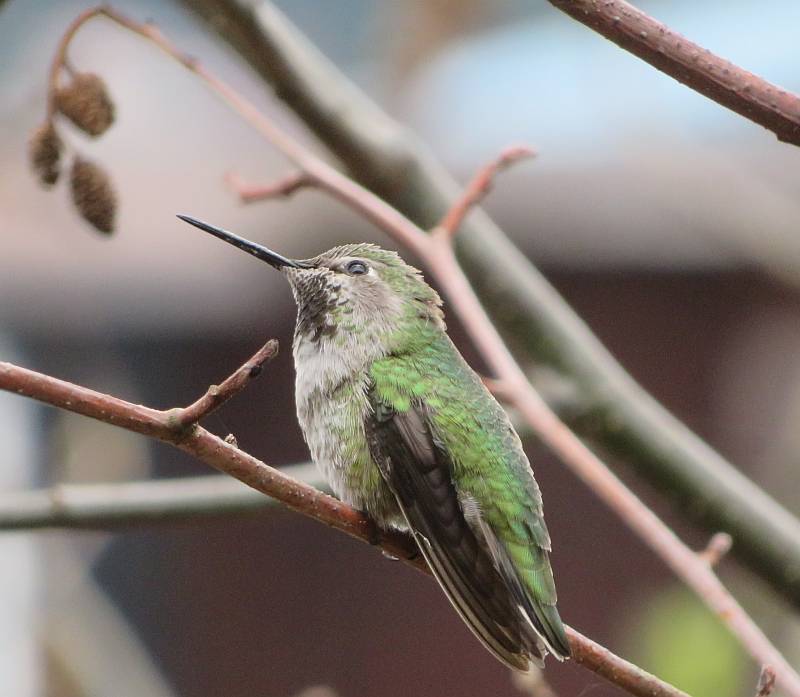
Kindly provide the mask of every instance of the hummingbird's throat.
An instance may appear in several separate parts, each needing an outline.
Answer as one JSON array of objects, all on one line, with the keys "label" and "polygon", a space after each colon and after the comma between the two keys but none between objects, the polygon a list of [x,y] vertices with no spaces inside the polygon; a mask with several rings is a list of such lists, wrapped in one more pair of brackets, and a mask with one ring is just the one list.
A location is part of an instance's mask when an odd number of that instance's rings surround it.
[{"label": "hummingbird's throat", "polygon": [[325,338],[333,337],[337,333],[339,315],[344,314],[345,310],[341,296],[341,286],[330,271],[320,269],[312,271],[297,271],[293,269],[287,269],[287,273],[297,305],[298,311],[295,333],[296,337],[316,343]]}]

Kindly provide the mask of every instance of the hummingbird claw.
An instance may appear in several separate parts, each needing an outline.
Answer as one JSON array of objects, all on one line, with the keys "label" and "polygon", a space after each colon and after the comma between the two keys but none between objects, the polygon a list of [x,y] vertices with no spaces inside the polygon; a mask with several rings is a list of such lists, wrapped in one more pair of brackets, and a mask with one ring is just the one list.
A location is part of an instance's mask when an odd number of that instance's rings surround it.
[{"label": "hummingbird claw", "polygon": [[382,541],[381,531],[375,522],[366,511],[359,511],[365,517],[366,537],[370,545],[375,546],[380,546]]},{"label": "hummingbird claw", "polygon": [[418,547],[415,547],[414,551],[408,555],[406,556],[406,560],[409,561],[413,561],[417,560],[420,556],[420,551]]}]

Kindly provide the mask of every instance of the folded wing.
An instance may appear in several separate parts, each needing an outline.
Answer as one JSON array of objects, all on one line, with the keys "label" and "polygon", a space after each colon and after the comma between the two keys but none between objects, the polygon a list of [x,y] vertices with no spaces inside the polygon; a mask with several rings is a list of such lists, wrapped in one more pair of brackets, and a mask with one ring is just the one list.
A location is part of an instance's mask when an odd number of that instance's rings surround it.
[{"label": "folded wing", "polygon": [[467,625],[495,656],[515,670],[528,670],[530,660],[540,665],[548,650],[560,657],[570,654],[564,635],[552,637],[547,616],[530,598],[503,545],[481,517],[478,506],[460,498],[451,477],[453,467],[446,449],[437,438],[427,408],[418,400],[407,411],[398,411],[378,399],[372,394],[373,413],[367,418],[365,429],[372,456],[393,493],[434,575]]}]

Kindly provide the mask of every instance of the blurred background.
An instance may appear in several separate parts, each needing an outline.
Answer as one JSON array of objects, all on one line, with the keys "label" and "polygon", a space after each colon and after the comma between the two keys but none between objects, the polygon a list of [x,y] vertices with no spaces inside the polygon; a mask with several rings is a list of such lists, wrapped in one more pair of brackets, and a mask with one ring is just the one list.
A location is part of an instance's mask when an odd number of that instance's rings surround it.
[{"label": "blurred background", "polygon": [[[508,144],[526,142],[538,149],[540,157],[506,175],[485,204],[490,214],[544,272],[629,371],[663,403],[787,507],[799,511],[800,395],[800,153],[771,134],[681,86],[547,5],[519,0],[416,0],[409,2],[283,0],[276,3],[321,49],[389,112],[417,131],[461,180]],[[278,154],[186,72],[145,42],[100,19],[83,29],[69,53],[73,65],[104,77],[117,106],[117,124],[97,142],[61,125],[70,146],[105,166],[119,194],[118,231],[104,238],[78,219],[63,185],[44,192],[29,171],[26,140],[45,113],[47,67],[62,30],[87,3],[75,0],[5,0],[0,12],[0,358],[158,408],[185,404],[225,376],[272,336],[284,349],[262,378],[207,422],[217,434],[235,433],[241,447],[275,465],[308,459],[294,415],[290,347],[295,308],[280,276],[175,219],[177,211],[198,216],[299,258],[339,243],[368,239],[391,244],[350,212],[313,191],[259,205],[241,206],[224,182],[226,172],[265,182],[286,171]],[[0,533],[0,694],[21,697],[331,695],[515,695],[521,689],[470,635],[433,582],[369,548],[297,515],[274,508],[265,513],[100,532]],[[589,491],[535,442],[528,449],[544,494],[562,613],[567,623],[696,696],[752,694],[758,671],[721,626]],[[0,393],[0,488],[10,492],[62,482],[113,481],[206,474],[206,467],[137,436]],[[800,91],[800,5],[789,0],[663,1],[636,4],[720,55],[793,91]],[[301,138],[308,137],[262,83],[179,2],[120,0],[114,6],[140,20],[152,17],[164,32]],[[726,559],[720,574],[791,661],[800,662],[800,626],[793,611],[753,577]],[[546,677],[560,695],[614,695],[617,690],[575,666],[550,663]],[[637,490],[690,543],[701,548],[709,534],[687,527],[653,491],[640,485]],[[476,357],[453,322],[453,335],[469,359]]]}]

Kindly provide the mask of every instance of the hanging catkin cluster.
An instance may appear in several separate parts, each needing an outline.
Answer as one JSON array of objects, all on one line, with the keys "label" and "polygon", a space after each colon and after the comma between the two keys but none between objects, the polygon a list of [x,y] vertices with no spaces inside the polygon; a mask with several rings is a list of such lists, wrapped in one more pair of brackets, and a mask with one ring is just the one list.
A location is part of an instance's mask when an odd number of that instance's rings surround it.
[{"label": "hanging catkin cluster", "polygon": [[[56,129],[55,118],[58,113],[64,116],[80,130],[93,138],[106,132],[114,122],[114,104],[102,79],[94,73],[74,73],[67,84],[56,88],[50,96],[51,107],[46,121],[35,130],[30,139],[29,154],[32,167],[39,181],[48,188],[54,185],[60,177],[64,150],[64,142]],[[72,200],[81,216],[96,229],[106,235],[114,231],[117,203],[117,199],[109,178],[102,167],[75,153],[70,170],[70,191]]]}]

